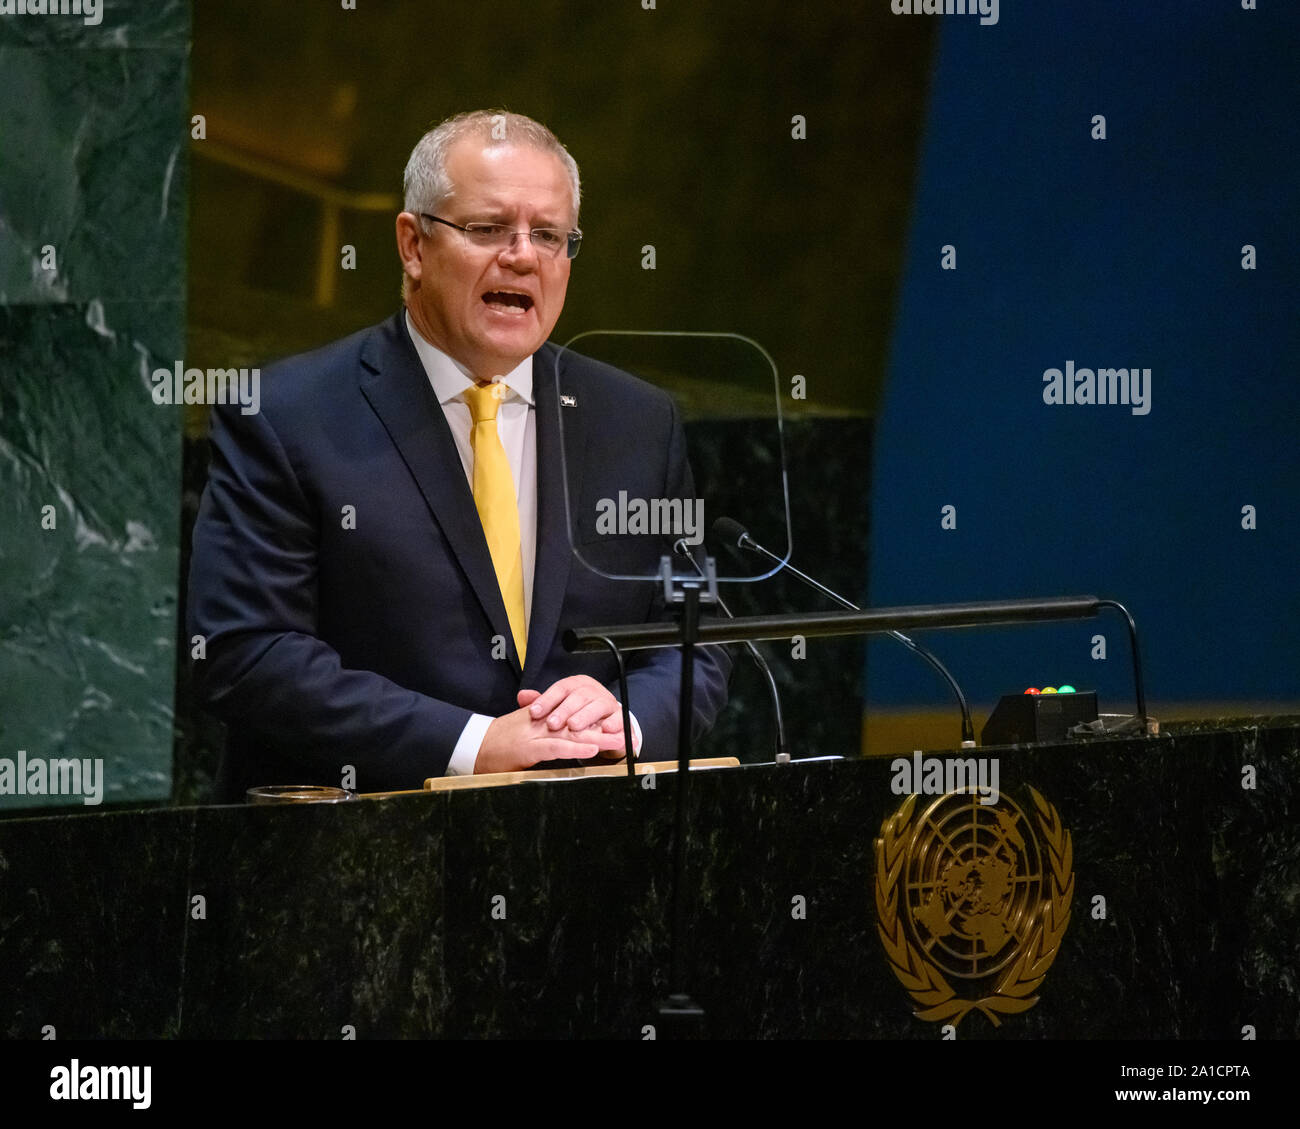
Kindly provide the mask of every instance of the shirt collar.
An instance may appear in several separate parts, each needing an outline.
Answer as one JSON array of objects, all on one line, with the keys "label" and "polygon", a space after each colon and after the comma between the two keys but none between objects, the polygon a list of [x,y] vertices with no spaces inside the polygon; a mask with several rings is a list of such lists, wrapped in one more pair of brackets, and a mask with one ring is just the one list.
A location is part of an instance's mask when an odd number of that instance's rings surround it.
[{"label": "shirt collar", "polygon": [[[426,340],[414,325],[407,309],[404,313],[408,333],[440,404],[461,399],[466,389],[476,383],[467,368]],[[501,377],[501,381],[517,396],[530,405],[534,405],[533,392],[533,359],[530,355],[511,371]]]}]

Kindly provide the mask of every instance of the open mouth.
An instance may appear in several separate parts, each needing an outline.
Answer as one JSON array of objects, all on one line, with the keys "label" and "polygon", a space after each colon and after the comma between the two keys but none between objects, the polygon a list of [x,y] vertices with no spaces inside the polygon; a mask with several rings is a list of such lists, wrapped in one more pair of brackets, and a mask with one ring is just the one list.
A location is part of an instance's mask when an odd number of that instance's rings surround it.
[{"label": "open mouth", "polygon": [[533,299],[528,295],[521,293],[506,291],[489,291],[482,295],[482,301],[492,309],[512,314],[520,314],[525,313],[533,307]]}]

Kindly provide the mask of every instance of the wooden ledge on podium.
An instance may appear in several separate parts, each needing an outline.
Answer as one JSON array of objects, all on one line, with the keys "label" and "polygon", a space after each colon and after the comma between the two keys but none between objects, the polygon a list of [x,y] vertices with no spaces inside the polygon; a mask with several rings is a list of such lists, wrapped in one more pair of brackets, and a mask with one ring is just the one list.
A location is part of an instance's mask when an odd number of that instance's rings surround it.
[{"label": "wooden ledge on podium", "polygon": [[[608,764],[537,770],[528,770],[477,775],[442,777],[426,779],[423,789],[369,793],[360,793],[359,798],[367,799],[508,785],[527,782],[570,780],[597,777],[627,776],[626,766],[622,761]],[[690,763],[691,771],[740,766],[740,760],[735,757],[693,758]],[[648,761],[636,764],[635,771],[638,776],[653,773],[674,773],[679,769],[676,761]]]}]

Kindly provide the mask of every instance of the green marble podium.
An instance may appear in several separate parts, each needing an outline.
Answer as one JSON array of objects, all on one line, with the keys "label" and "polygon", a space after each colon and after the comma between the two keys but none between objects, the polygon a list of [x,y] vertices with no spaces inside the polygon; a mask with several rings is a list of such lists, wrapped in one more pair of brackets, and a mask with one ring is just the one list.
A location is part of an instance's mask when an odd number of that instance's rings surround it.
[{"label": "green marble podium", "polygon": [[[667,984],[673,777],[662,773],[652,786],[622,778],[548,782],[328,805],[187,808],[0,821],[0,1033],[10,1038],[155,1038],[281,1037],[334,1040],[354,1029],[358,1038],[577,1037],[644,1039]],[[1300,1037],[1300,805],[1300,718],[1167,724],[1161,736],[984,749],[977,756],[998,758],[1000,791],[1029,812],[1031,787],[1051,804],[1072,841],[1070,919],[1030,1008],[992,1021],[976,1010],[961,1018],[958,1038],[1239,1039],[1247,1026],[1261,1039]],[[705,1010],[705,1036],[941,1039],[942,1023],[916,1018],[918,1006],[892,970],[878,931],[875,840],[902,803],[888,759],[747,766],[693,774],[687,891],[687,988]]]}]

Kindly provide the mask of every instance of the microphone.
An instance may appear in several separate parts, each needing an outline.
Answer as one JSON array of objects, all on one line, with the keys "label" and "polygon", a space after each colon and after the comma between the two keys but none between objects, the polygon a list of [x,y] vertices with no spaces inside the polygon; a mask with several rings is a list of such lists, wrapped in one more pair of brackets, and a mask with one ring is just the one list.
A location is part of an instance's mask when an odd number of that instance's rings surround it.
[{"label": "microphone", "polygon": [[[779,565],[802,581],[847,610],[858,611],[862,609],[776,555],[754,540],[745,527],[733,519],[725,516],[714,520],[711,530],[716,539],[738,554],[742,551],[754,552]],[[975,748],[976,741],[969,706],[963,693],[951,674],[935,655],[903,633],[889,630],[888,634],[925,660],[947,682],[957,699],[962,715],[962,748]]]},{"label": "microphone", "polygon": [[[779,765],[789,764],[791,759],[788,751],[782,711],[777,685],[770,666],[754,642],[744,639],[743,644],[766,678],[772,700],[776,735],[776,748],[775,763]],[[684,537],[678,539],[674,545],[674,551],[687,559],[701,576],[706,574],[691,552],[689,545]],[[719,594],[716,604],[728,618],[736,618]]]},{"label": "microphone", "polygon": [[754,541],[745,527],[730,517],[723,516],[716,519],[711,528],[714,537],[732,549],[752,549],[756,550],[760,547]]}]

